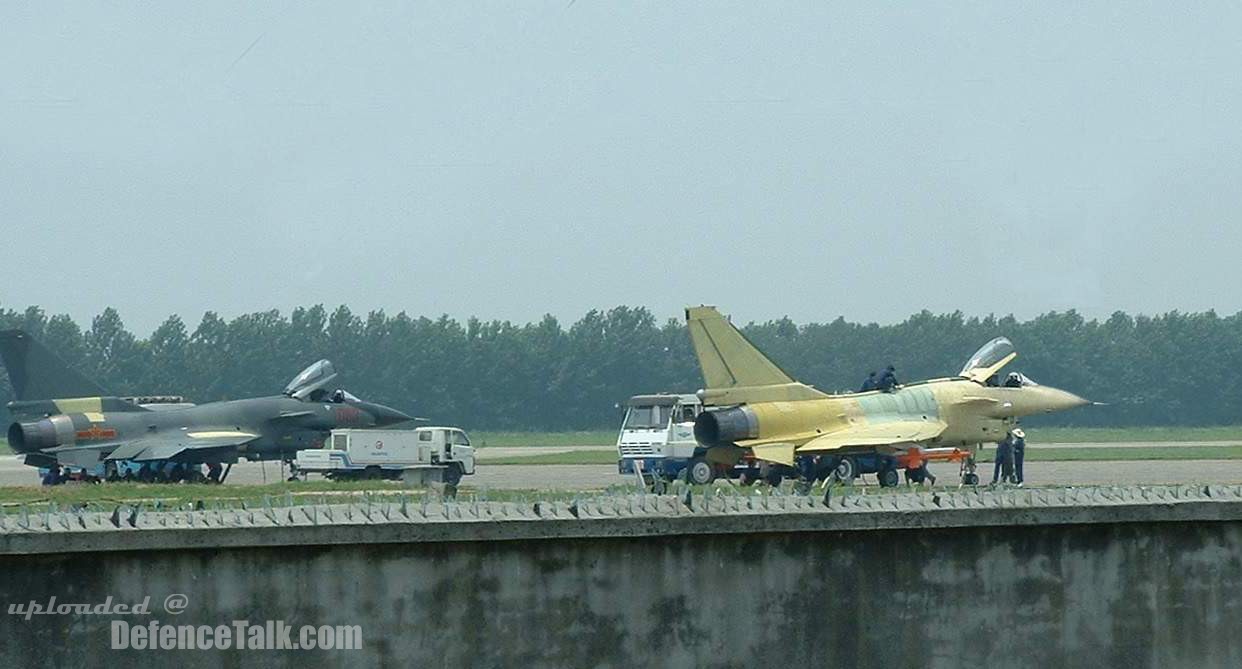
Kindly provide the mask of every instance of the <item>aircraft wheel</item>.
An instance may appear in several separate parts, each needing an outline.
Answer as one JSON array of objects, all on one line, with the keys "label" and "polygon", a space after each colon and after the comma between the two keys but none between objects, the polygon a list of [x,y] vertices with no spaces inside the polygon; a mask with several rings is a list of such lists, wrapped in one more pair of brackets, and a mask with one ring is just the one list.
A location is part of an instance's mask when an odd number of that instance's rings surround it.
[{"label": "aircraft wheel", "polygon": [[700,485],[706,485],[711,483],[715,477],[715,473],[711,464],[700,458],[694,458],[687,467],[687,479],[691,484]]},{"label": "aircraft wheel", "polygon": [[463,475],[462,466],[455,462],[448,465],[443,474],[443,481],[447,486],[451,486],[454,490],[461,480]]},{"label": "aircraft wheel", "polygon": [[856,464],[852,458],[846,457],[842,457],[834,470],[839,480],[846,483],[852,482],[857,474],[857,469]]},{"label": "aircraft wheel", "polygon": [[900,480],[897,470],[892,468],[887,468],[882,470],[878,474],[878,479],[881,487],[895,487],[899,484]]}]

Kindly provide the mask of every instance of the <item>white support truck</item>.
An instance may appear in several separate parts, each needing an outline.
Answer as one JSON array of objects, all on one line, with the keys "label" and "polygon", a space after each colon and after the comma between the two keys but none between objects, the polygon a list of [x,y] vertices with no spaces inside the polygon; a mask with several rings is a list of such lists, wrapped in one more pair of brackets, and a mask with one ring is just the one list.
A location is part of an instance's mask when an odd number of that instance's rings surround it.
[{"label": "white support truck", "polygon": [[314,472],[334,480],[369,479],[402,479],[410,483],[441,482],[456,486],[462,476],[475,473],[474,450],[465,432],[456,427],[420,427],[411,430],[365,429],[333,429],[323,448],[299,450],[293,464],[295,476],[305,477]]},{"label": "white support truck", "polygon": [[632,396],[626,403],[626,412],[617,441],[619,474],[642,476],[644,482],[660,491],[666,482],[679,478],[698,485],[708,484],[718,477],[739,478],[743,484],[754,483],[760,476],[760,466],[749,456],[732,467],[709,462],[705,456],[705,449],[695,441],[694,421],[704,409],[700,399],[695,394],[653,394]]}]

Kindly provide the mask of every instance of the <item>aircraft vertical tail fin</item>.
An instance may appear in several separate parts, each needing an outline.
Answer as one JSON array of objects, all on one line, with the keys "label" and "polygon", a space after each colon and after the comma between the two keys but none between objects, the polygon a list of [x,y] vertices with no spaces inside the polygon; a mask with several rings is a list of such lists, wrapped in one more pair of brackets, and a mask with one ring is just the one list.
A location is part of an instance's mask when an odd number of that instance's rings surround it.
[{"label": "aircraft vertical tail fin", "polygon": [[75,370],[26,332],[19,330],[2,330],[0,334],[0,358],[4,363],[17,401],[89,397],[100,397],[108,394],[96,383]]},{"label": "aircraft vertical tail fin", "polygon": [[704,400],[710,403],[735,403],[822,398],[824,394],[797,382],[761,352],[735,327],[712,306],[686,308],[687,325],[705,382]]}]

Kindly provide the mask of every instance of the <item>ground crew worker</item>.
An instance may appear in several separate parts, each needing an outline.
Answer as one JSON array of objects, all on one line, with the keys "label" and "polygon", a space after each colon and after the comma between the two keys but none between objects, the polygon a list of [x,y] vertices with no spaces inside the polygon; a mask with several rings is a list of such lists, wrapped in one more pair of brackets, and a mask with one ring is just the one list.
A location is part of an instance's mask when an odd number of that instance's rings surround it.
[{"label": "ground crew worker", "polygon": [[921,465],[921,467],[917,470],[921,475],[921,480],[928,482],[930,486],[935,486],[937,478],[934,474],[932,474],[928,466],[928,462],[924,460]]},{"label": "ground crew worker", "polygon": [[1013,459],[1014,455],[1013,446],[1013,438],[1012,434],[1007,434],[1006,437],[997,444],[997,451],[995,459],[994,470],[992,485],[997,484],[998,480],[1005,482],[1009,482],[1013,475]]},{"label": "ground crew worker", "polygon": [[895,374],[895,367],[889,364],[877,384],[877,389],[886,392],[892,392],[898,384]]},{"label": "ground crew worker", "polygon": [[1024,466],[1025,436],[1024,431],[1019,428],[1012,430],[1014,459],[1014,480],[1020,488],[1024,482],[1024,477],[1023,464]]},{"label": "ground crew worker", "polygon": [[61,475],[61,471],[59,466],[52,466],[43,477],[40,483],[45,486],[54,486],[63,482]]},{"label": "ground crew worker", "polygon": [[866,392],[875,390],[877,387],[877,372],[872,370],[860,388],[859,392]]}]

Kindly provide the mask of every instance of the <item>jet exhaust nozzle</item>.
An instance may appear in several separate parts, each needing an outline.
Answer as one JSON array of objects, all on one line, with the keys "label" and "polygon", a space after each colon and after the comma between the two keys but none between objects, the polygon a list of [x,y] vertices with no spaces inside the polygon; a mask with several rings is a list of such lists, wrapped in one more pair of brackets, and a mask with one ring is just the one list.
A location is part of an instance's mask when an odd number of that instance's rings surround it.
[{"label": "jet exhaust nozzle", "polygon": [[694,435],[697,443],[708,447],[756,438],[759,434],[757,417],[751,408],[744,406],[727,409],[703,412],[696,418],[694,426]]},{"label": "jet exhaust nozzle", "polygon": [[22,423],[15,422],[10,425],[7,431],[7,440],[11,447],[20,454],[58,446],[60,441],[58,437],[56,427],[51,419],[43,419],[38,421]]}]

